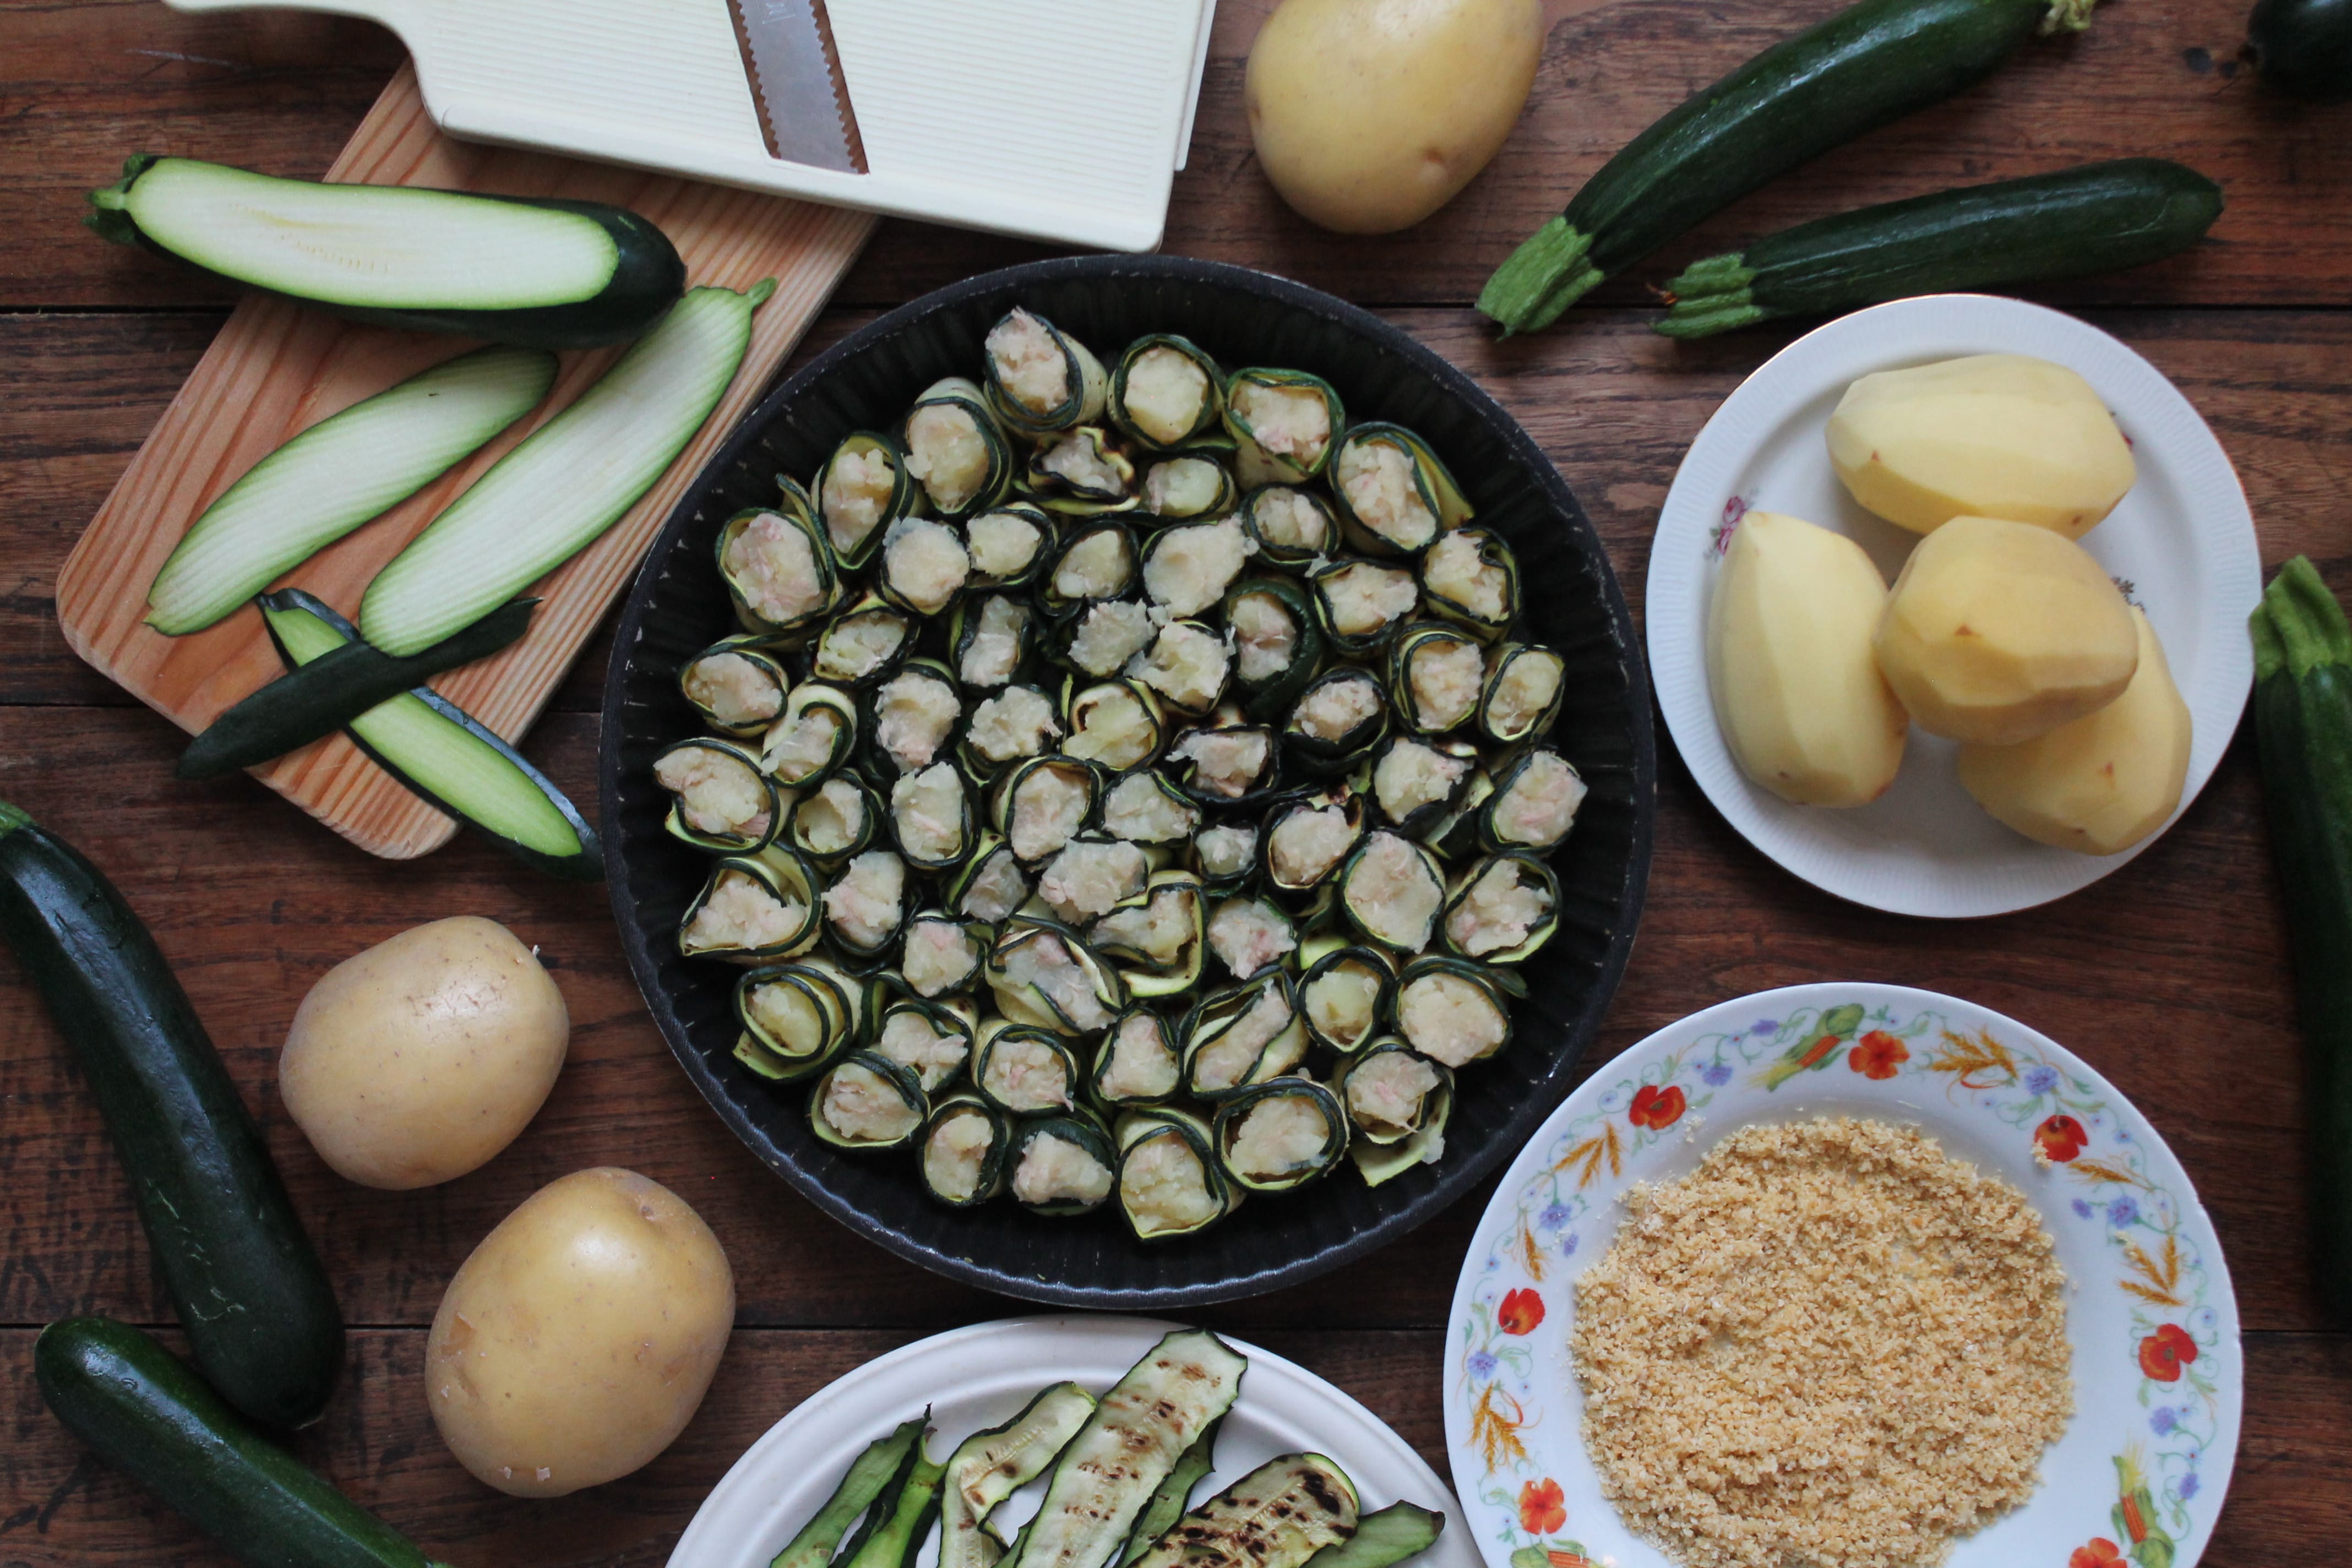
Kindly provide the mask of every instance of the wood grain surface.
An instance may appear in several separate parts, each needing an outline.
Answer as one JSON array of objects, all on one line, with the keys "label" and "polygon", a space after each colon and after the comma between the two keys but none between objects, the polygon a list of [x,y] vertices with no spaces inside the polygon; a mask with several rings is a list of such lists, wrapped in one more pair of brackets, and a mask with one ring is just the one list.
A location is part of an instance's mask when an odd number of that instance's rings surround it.
[{"label": "wood grain surface", "polygon": [[[79,198],[134,148],[181,150],[299,174],[322,171],[400,58],[395,43],[362,25],[288,15],[182,18],[152,2],[0,5],[0,794],[70,836],[109,869],[155,929],[263,1123],[354,1326],[346,1384],[301,1455],[455,1564],[657,1565],[709,1485],[757,1434],[822,1383],[918,1334],[1024,1309],[938,1279],[846,1235],[761,1171],[675,1070],[633,987],[601,898],[537,879],[475,839],[408,865],[360,856],[242,778],[178,785],[167,775],[179,734],[79,664],[62,645],[49,605],[58,563],[216,331],[226,296],[71,227]],[[2241,1298],[2250,1380],[2245,1436],[2209,1564],[2258,1568],[2337,1562],[2352,1545],[2352,1337],[2324,1322],[2309,1288],[2303,1187],[2304,1081],[2250,735],[2240,735],[2205,794],[2165,838],[2113,877],[2051,908],[1962,926],[1895,921],[1844,906],[1780,874],[1721,823],[1664,746],[1656,857],[1643,934],[1590,1065],[1694,1009],[1768,986],[1834,978],[1887,979],[1968,994],[2059,1037],[2132,1096],[2173,1145],[2213,1214]],[[2116,0],[2085,40],[2040,46],[1958,102],[1874,134],[1717,219],[1654,269],[1770,226],[1954,180],[2000,178],[2080,159],[2165,150],[2221,176],[2231,201],[2212,244],[2192,260],[2037,293],[2118,334],[2179,383],[2240,466],[2269,564],[2300,550],[2352,590],[2352,110],[2286,109],[2231,68],[2242,18],[2231,4]],[[1678,347],[1650,333],[1639,287],[1615,288],[1550,335],[1496,344],[1465,306],[1483,273],[1647,116],[1835,0],[1570,0],[1558,5],[1538,95],[1505,155],[1449,210],[1402,237],[1349,242],[1315,235],[1283,212],[1248,161],[1239,65],[1264,4],[1223,0],[1192,171],[1180,177],[1171,248],[1265,265],[1367,303],[1465,367],[1525,422],[1591,510],[1638,612],[1649,531],[1681,452],[1721,398],[1800,326]],[[473,1484],[442,1449],[423,1408],[423,1334],[448,1274],[496,1220],[544,1181],[600,1162],[636,1167],[692,1201],[725,1243],[738,1272],[740,1325],[709,1401],[677,1447],[637,1476],[565,1500],[521,1504]],[[413,923],[464,911],[501,919],[550,959],[575,1019],[572,1062],[531,1130],[482,1172],[423,1194],[374,1194],[332,1177],[291,1127],[275,1093],[274,1058],[300,994],[335,962]],[[170,1327],[119,1170],[80,1080],[11,960],[1,954],[0,1568],[228,1561],[78,1447],[42,1410],[27,1370],[32,1331],[60,1313],[94,1309]],[[1438,1376],[1446,1301],[1483,1191],[1395,1247],[1320,1281],[1207,1314],[1339,1382],[1444,1469]],[[1031,252],[1005,242],[885,224],[801,354],[922,289]],[[593,798],[603,639],[556,693],[524,750],[567,790]]]}]

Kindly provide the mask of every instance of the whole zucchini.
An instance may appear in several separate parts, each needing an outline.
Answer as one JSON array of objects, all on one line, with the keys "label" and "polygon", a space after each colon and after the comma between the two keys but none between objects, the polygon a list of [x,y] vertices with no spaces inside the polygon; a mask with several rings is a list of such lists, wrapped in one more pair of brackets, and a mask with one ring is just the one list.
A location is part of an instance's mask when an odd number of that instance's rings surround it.
[{"label": "whole zucchini", "polygon": [[2325,1308],[2337,1322],[2352,1324],[2352,625],[2309,561],[2298,555],[2282,567],[2250,621],[2255,656],[2254,719],[2273,852],[2285,907],[2309,1084],[2313,1273]]},{"label": "whole zucchini", "polygon": [[1511,333],[1540,330],[1594,286],[1784,171],[1871,129],[1953,95],[1984,79],[2036,28],[2081,30],[2094,0],[1862,0],[1846,10],[1771,47],[1667,113],[1622,149],[1575,194],[1563,212],[1523,243],[1486,282],[1476,307]]},{"label": "whole zucchini", "polygon": [[2167,257],[2196,244],[2222,211],[2222,193],[2211,180],[2179,163],[2148,157],[2082,165],[2042,175],[1940,192],[1817,220],[1693,264],[1666,286],[1672,309],[1653,326],[1666,336],[1705,337],[1782,316],[1831,312],[1916,294],[1958,290],[2122,268]]},{"label": "whole zucchini", "polygon": [[2297,97],[2317,102],[2336,102],[2352,99],[2352,0],[2259,0],[2250,14],[2245,51],[2263,81]]},{"label": "whole zucchini", "polygon": [[106,1317],[81,1316],[53,1322],[38,1336],[34,1352],[37,1383],[52,1413],[80,1439],[249,1563],[282,1568],[436,1568],[420,1549],[236,1418],[189,1368],[142,1331]]},{"label": "whole zucchini", "polygon": [[0,931],[81,1062],[125,1170],[163,1280],[206,1380],[239,1412],[268,1425],[302,1426],[320,1414],[342,1361],[343,1323],[323,1269],[293,1210],[262,1139],[187,997],[137,915],[91,862],[12,805],[0,801]]}]

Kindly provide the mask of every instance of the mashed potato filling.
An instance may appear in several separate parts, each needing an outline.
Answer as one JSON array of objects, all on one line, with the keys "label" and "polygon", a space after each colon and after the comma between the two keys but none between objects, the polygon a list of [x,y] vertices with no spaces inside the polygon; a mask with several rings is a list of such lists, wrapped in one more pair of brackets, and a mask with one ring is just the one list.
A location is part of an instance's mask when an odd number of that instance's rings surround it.
[{"label": "mashed potato filling", "polygon": [[1052,416],[1075,395],[1076,367],[1051,329],[1041,319],[1017,307],[991,329],[982,344],[997,385],[1024,410],[1038,418]]},{"label": "mashed potato filling", "polygon": [[986,580],[999,581],[1013,578],[1029,568],[1044,542],[1044,533],[1031,519],[1013,512],[999,510],[987,512],[971,521],[966,528],[966,549],[971,570]]},{"label": "mashed potato filling", "polygon": [[1195,1091],[1213,1094],[1240,1087],[1255,1077],[1261,1079],[1276,1076],[1297,1063],[1306,1050],[1302,1030],[1296,1040],[1277,1047],[1276,1042],[1292,1030],[1297,1017],[1286,994],[1279,984],[1264,984],[1255,1001],[1228,1028],[1197,1050],[1192,1067],[1192,1085]]},{"label": "mashed potato filling", "polygon": [[1254,684],[1266,681],[1288,669],[1299,637],[1299,629],[1288,608],[1270,593],[1249,593],[1235,599],[1228,608],[1227,626],[1237,640],[1238,673],[1242,680]]},{"label": "mashed potato filling", "polygon": [[973,1202],[979,1195],[989,1153],[995,1142],[994,1125],[987,1113],[973,1107],[946,1115],[938,1120],[924,1145],[922,1156],[925,1181],[930,1189],[948,1201],[961,1204]]},{"label": "mashed potato filling", "polygon": [[[1146,595],[1171,617],[1184,618],[1197,616],[1222,599],[1246,563],[1251,546],[1238,521],[1231,518],[1213,522],[1170,528],[1158,536],[1142,570]],[[1152,472],[1155,479],[1171,465],[1164,464]]]},{"label": "mashed potato filling", "polygon": [[1402,550],[1414,551],[1427,544],[1438,530],[1438,517],[1422,496],[1412,457],[1391,440],[1360,439],[1347,443],[1335,462],[1338,487],[1358,521],[1378,536]]},{"label": "mashed potato filling", "polygon": [[811,1057],[822,1052],[829,1042],[831,1020],[815,1000],[798,985],[781,981],[772,981],[747,989],[744,999],[746,1016],[767,1037],[793,1057]]},{"label": "mashed potato filling", "polygon": [[1549,892],[1539,879],[1528,875],[1518,861],[1498,858],[1490,863],[1446,917],[1447,940],[1459,951],[1475,959],[1517,947],[1552,912]]},{"label": "mashed potato filling", "polygon": [[1171,1127],[1141,1135],[1125,1152],[1118,1173],[1121,1205],[1136,1226],[1146,1235],[1186,1232],[1206,1225],[1218,1216],[1221,1206],[1201,1159],[1181,1131]]},{"label": "mashed potato filling", "polygon": [[1126,590],[1135,574],[1129,541],[1115,529],[1098,529],[1081,539],[1056,562],[1052,580],[1053,590],[1063,598],[1071,601],[1110,597]]},{"label": "mashed potato filling", "polygon": [[1369,834],[1346,876],[1342,897],[1356,919],[1374,939],[1399,952],[1416,952],[1427,948],[1444,897],[1444,887],[1423,855],[1404,838],[1385,830]]},{"label": "mashed potato filling", "polygon": [[1430,550],[1423,562],[1423,581],[1432,595],[1444,598],[1486,626],[1496,626],[1507,619],[1510,611],[1508,574],[1501,564],[1485,560],[1480,534],[1457,531],[1443,534]]},{"label": "mashed potato filling", "polygon": [[823,895],[826,918],[845,941],[869,952],[882,943],[898,928],[906,885],[906,868],[898,856],[887,850],[870,850],[853,858],[842,877]]},{"label": "mashed potato filling", "polygon": [[1007,837],[1015,855],[1024,862],[1035,863],[1060,850],[1083,826],[1093,801],[1087,775],[1075,767],[1065,765],[1038,765],[1019,781],[1013,795]]},{"label": "mashed potato filling", "polygon": [[984,1049],[980,1085],[997,1103],[1019,1114],[1035,1114],[1069,1108],[1073,1099],[1066,1060],[1052,1047],[1041,1040],[1025,1036],[1000,1037]]},{"label": "mashed potato filling", "polygon": [[1363,1060],[1348,1074],[1345,1086],[1346,1105],[1359,1126],[1370,1136],[1393,1140],[1412,1132],[1424,1101],[1440,1086],[1439,1075],[1431,1063],[1407,1052],[1384,1050]]},{"label": "mashed potato filling", "polygon": [[1322,1164],[1331,1134],[1330,1124],[1318,1103],[1302,1094],[1269,1095],[1246,1110],[1224,1147],[1228,1163],[1243,1178],[1258,1181],[1274,1181]]},{"label": "mashed potato filling", "polygon": [[1096,946],[1171,973],[1183,963],[1196,929],[1196,892],[1190,885],[1156,889],[1140,907],[1113,910],[1097,920],[1090,931]]},{"label": "mashed potato filling", "polygon": [[1327,605],[1334,630],[1347,637],[1366,637],[1410,615],[1419,604],[1419,591],[1410,572],[1356,560],[1316,580]]},{"label": "mashed potato filling", "polygon": [[827,467],[820,485],[820,505],[829,539],[838,553],[852,555],[885,518],[898,482],[898,470],[889,452],[871,446],[839,451]]},{"label": "mashed potato filling", "polygon": [[906,426],[908,473],[922,484],[935,510],[953,514],[968,506],[989,478],[990,448],[972,409],[956,401],[941,401],[921,405],[910,414]]},{"label": "mashed potato filling", "polygon": [[1250,793],[1266,768],[1271,757],[1271,739],[1262,729],[1204,729],[1189,731],[1170,750],[1170,759],[1193,763],[1193,783],[1199,789],[1223,799],[1239,799]]},{"label": "mashed potato filling", "polygon": [[1301,986],[1301,1002],[1311,1026],[1322,1038],[1341,1049],[1351,1050],[1362,1043],[1375,1027],[1381,978],[1358,963],[1342,963],[1332,967]]},{"label": "mashed potato filling", "polygon": [[802,844],[814,856],[828,857],[844,853],[866,833],[866,797],[857,786],[846,779],[834,778],[799,804],[794,813],[793,828]]},{"label": "mashed potato filling", "polygon": [[1211,395],[1208,374],[1190,357],[1165,344],[1148,349],[1129,365],[1123,386],[1123,409],[1129,421],[1148,440],[1164,447],[1182,441],[1192,433]]},{"label": "mashed potato filling", "polygon": [[983,599],[960,662],[959,678],[967,686],[990,687],[1005,684],[1018,666],[1030,615],[1029,608],[1009,596],[999,595]]},{"label": "mashed potato filling", "polygon": [[1469,760],[1447,754],[1415,741],[1402,738],[1385,751],[1373,771],[1373,792],[1377,804],[1391,822],[1402,822],[1414,812],[1448,799],[1470,769]]},{"label": "mashed potato filling", "polygon": [[1059,920],[1073,924],[1104,914],[1119,902],[1142,892],[1150,870],[1142,850],[1133,844],[1118,841],[1080,840],[1068,845],[1045,867],[1036,889]]},{"label": "mashed potato filling", "polygon": [[961,708],[954,688],[934,672],[918,669],[900,671],[879,688],[875,703],[876,742],[903,773],[918,770],[930,764],[951,731]]},{"label": "mashed potato filling", "polygon": [[876,609],[866,613],[843,616],[828,626],[820,639],[812,668],[817,679],[853,685],[879,671],[897,655],[912,632],[907,619],[894,610]]},{"label": "mashed potato filling", "polygon": [[1549,709],[1559,692],[1564,670],[1564,661],[1548,650],[1530,649],[1517,652],[1500,672],[1487,699],[1487,726],[1498,735],[1517,739]]},{"label": "mashed potato filling", "polygon": [[1155,774],[1148,772],[1130,774],[1111,787],[1102,802],[1102,825],[1112,836],[1139,843],[1157,845],[1177,843],[1191,837],[1201,822],[1200,813],[1180,798],[1171,795]]},{"label": "mashed potato filling", "polygon": [[961,912],[975,920],[990,922],[1002,921],[1029,898],[1029,884],[1009,847],[992,854],[969,882],[960,906]]},{"label": "mashed potato filling", "polygon": [[1210,709],[1225,689],[1230,675],[1231,656],[1224,640],[1190,622],[1173,621],[1161,627],[1149,652],[1136,657],[1128,671],[1159,692],[1177,708],[1196,712]]},{"label": "mashed potato filling", "polygon": [[939,1030],[931,1019],[918,1009],[907,1006],[892,1014],[883,1024],[874,1047],[878,1054],[914,1071],[927,1092],[938,1089],[963,1067],[969,1049],[969,1037],[961,1032]]},{"label": "mashed potato filling", "polygon": [[953,765],[943,761],[915,773],[903,775],[892,785],[892,820],[901,850],[910,858],[935,865],[957,858],[963,847],[967,828],[965,795],[959,773]]},{"label": "mashed potato filling", "polygon": [[1268,842],[1268,864],[1279,886],[1300,889],[1318,884],[1344,857],[1356,841],[1357,828],[1340,805],[1287,811],[1271,831]]},{"label": "mashed potato filling", "polygon": [[907,930],[902,955],[901,974],[919,995],[932,999],[964,987],[979,971],[983,956],[981,946],[960,923],[934,918],[916,920]]},{"label": "mashed potato filling", "polygon": [[1553,752],[1534,751],[1491,807],[1495,836],[1504,843],[1546,850],[1562,840],[1570,829],[1589,789],[1572,766]]},{"label": "mashed potato filling", "polygon": [[1270,905],[1257,899],[1232,900],[1219,906],[1211,917],[1207,934],[1211,949],[1237,979],[1249,977],[1296,950],[1297,938],[1292,923]]},{"label": "mashed potato filling", "polygon": [[1067,650],[1070,660],[1089,674],[1102,679],[1115,673],[1152,642],[1156,630],[1148,607],[1136,601],[1114,600],[1093,604],[1082,615]]},{"label": "mashed potato filling", "polygon": [[1113,1184],[1113,1172],[1093,1154],[1076,1142],[1046,1130],[1029,1140],[1012,1178],[1012,1188],[1016,1200],[1030,1205],[1076,1204],[1095,1205],[1108,1196]]},{"label": "mashed potato filling", "polygon": [[772,821],[768,793],[754,769],[739,758],[699,745],[676,746],[657,759],[654,769],[656,783],[677,797],[681,816],[688,826],[708,835],[753,841],[764,836]]},{"label": "mashed potato filling", "polygon": [[1234,386],[1232,406],[1261,450],[1303,470],[1312,470],[1321,458],[1332,437],[1329,408],[1320,390],[1311,387],[1243,380]]},{"label": "mashed potato filling", "polygon": [[792,941],[804,930],[808,910],[804,904],[772,891],[765,882],[741,870],[722,869],[715,884],[683,931],[681,946],[688,952],[772,950]]},{"label": "mashed potato filling", "polygon": [[1144,507],[1155,516],[1197,517],[1216,505],[1225,484],[1223,469],[1209,459],[1181,456],[1155,464],[1147,473],[1143,488]]},{"label": "mashed potato filling", "polygon": [[726,651],[698,658],[687,667],[682,681],[683,693],[720,725],[732,730],[767,722],[782,710],[786,693],[773,673],[738,652]]},{"label": "mashed potato filling", "polygon": [[841,1138],[855,1143],[893,1144],[910,1137],[921,1121],[919,1108],[908,1102],[896,1085],[870,1068],[852,1060],[835,1068],[827,1075],[825,1089],[820,1100],[820,1115]]},{"label": "mashed potato filling", "polygon": [[882,569],[884,579],[897,595],[919,613],[934,616],[943,610],[963,585],[970,573],[970,563],[962,539],[952,527],[928,519],[904,518],[893,522],[884,539]]},{"label": "mashed potato filling", "polygon": [[1043,753],[1048,741],[1061,732],[1052,702],[1042,692],[1026,686],[1013,686],[976,705],[966,732],[966,742],[975,753],[990,763],[1000,763]]},{"label": "mashed potato filling", "polygon": [[1241,875],[1255,861],[1257,841],[1257,828],[1247,825],[1222,825],[1200,832],[1194,839],[1195,854],[1203,876],[1216,880]]},{"label": "mashed potato filling", "polygon": [[800,528],[778,513],[766,510],[751,519],[728,542],[723,565],[727,575],[755,616],[777,626],[793,625],[823,609],[825,598],[823,578],[813,542]]},{"label": "mashed potato filling", "polygon": [[1484,679],[1484,655],[1474,642],[1431,638],[1421,643],[1412,652],[1407,678],[1419,726],[1427,732],[1444,732],[1465,723],[1475,711]]},{"label": "mashed potato filling", "polygon": [[1330,520],[1321,505],[1307,493],[1291,487],[1276,486],[1258,490],[1251,504],[1251,516],[1261,537],[1269,544],[1292,552],[1322,552],[1328,544],[1331,531]]},{"label": "mashed potato filling", "polygon": [[1294,713],[1291,727],[1304,735],[1333,744],[1341,741],[1382,710],[1383,700],[1376,683],[1367,676],[1322,680],[1301,700]]},{"label": "mashed potato filling", "polygon": [[1508,1018],[1489,990],[1465,976],[1438,971],[1417,976],[1401,990],[1398,1004],[1398,1024],[1408,1043],[1422,1055],[1456,1070],[1499,1049],[1508,1035]]},{"label": "mashed potato filling", "polygon": [[1162,1025],[1153,1014],[1138,1011],[1127,1016],[1108,1037],[1102,1048],[1110,1058],[1095,1080],[1104,1095],[1118,1101],[1137,1102],[1164,1099],[1175,1094],[1180,1083],[1180,1065],[1175,1052],[1168,1045]]}]

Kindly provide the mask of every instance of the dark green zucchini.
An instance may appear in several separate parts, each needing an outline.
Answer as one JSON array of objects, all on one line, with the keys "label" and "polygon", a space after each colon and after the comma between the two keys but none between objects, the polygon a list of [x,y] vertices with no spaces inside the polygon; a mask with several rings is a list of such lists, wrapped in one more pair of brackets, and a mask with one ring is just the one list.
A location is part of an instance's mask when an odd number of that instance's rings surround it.
[{"label": "dark green zucchini", "polygon": [[2259,0],[2250,14],[2244,52],[2264,82],[2298,98],[2318,102],[2339,102],[2352,98],[2352,0]]},{"label": "dark green zucchini", "polygon": [[332,1290],[253,1121],[184,992],[138,916],[95,865],[16,807],[0,801],[0,931],[82,1065],[126,1173],[163,1280],[206,1379],[240,1412],[270,1425],[299,1426],[319,1416],[342,1363],[343,1328]]},{"label": "dark green zucchini", "polygon": [[334,731],[382,702],[425,684],[432,676],[499,652],[523,636],[538,599],[511,601],[454,636],[410,658],[393,658],[362,640],[349,643],[264,685],[221,713],[184,752],[174,770],[181,779],[204,779],[266,763]]},{"label": "dark green zucchini", "polygon": [[2352,950],[2352,625],[2309,561],[2298,555],[2280,570],[2251,619],[2255,665],[2253,712],[2273,853],[2285,909],[2307,1072],[2313,1273],[2323,1305],[2336,1322],[2352,1326],[2352,966],[2346,962]]},{"label": "dark green zucchini", "polygon": [[1691,97],[1642,132],[1580,188],[1563,213],[1536,232],[1488,279],[1476,308],[1513,334],[1544,328],[1589,289],[1773,177],[1876,126],[1951,96],[1984,79],[2036,28],[2079,30],[2087,25],[2092,0],[1864,0],[1761,53],[1725,78]]},{"label": "dark green zucchini", "polygon": [[1307,1568],[1388,1568],[1433,1546],[1444,1529],[1446,1516],[1441,1511],[1429,1510],[1409,1502],[1400,1502],[1359,1517],[1357,1532],[1348,1540],[1323,1548],[1308,1560]]},{"label": "dark green zucchini", "polygon": [[385,326],[447,332],[552,351],[630,342],[649,330],[683,294],[686,268],[660,228],[635,213],[600,203],[285,179],[194,160],[143,153],[128,158],[119,183],[90,193],[88,224],[106,238],[181,259],[226,280],[325,308],[344,317]]},{"label": "dark green zucchini", "polygon": [[913,1463],[895,1492],[878,1500],[857,1548],[843,1556],[843,1568],[911,1568],[938,1515],[945,1467],[929,1459],[919,1439],[912,1451]]},{"label": "dark green zucchini", "polygon": [[770,1568],[827,1568],[843,1539],[862,1516],[878,1516],[877,1500],[894,1499],[913,1465],[929,1418],[928,1410],[868,1445],[853,1463],[827,1501],[773,1559]]},{"label": "dark green zucchini", "polygon": [[44,1400],[60,1421],[96,1451],[247,1563],[279,1568],[438,1568],[421,1549],[239,1420],[188,1366],[140,1330],[103,1316],[80,1316],[50,1323],[34,1347],[36,1378]]},{"label": "dark green zucchini", "polygon": [[2223,210],[2221,187],[2196,171],[2162,159],[2134,158],[2084,165],[2040,175],[1941,192],[1822,218],[1695,263],[1666,286],[1671,310],[1652,326],[1668,337],[1700,338],[1782,316],[1825,313],[1922,293],[1954,291],[2117,269],[2158,259],[2194,246]]},{"label": "dark green zucchini", "polygon": [[1125,1548],[1118,1561],[1118,1568],[1127,1568],[1154,1544],[1191,1507],[1192,1493],[1214,1469],[1214,1446],[1223,1417],[1210,1425],[1180,1457],[1175,1467],[1162,1481],[1138,1517]]}]

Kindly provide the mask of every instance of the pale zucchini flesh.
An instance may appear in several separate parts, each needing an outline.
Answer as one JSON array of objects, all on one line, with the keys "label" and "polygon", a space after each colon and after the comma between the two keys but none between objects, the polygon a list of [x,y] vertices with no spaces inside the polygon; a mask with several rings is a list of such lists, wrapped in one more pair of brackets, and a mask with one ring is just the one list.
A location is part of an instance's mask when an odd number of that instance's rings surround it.
[{"label": "pale zucchini flesh", "polygon": [[1154,1544],[1191,1507],[1192,1493],[1214,1469],[1213,1451],[1222,1421],[1211,1425],[1185,1451],[1139,1516],[1118,1563],[1119,1568],[1131,1564]]},{"label": "pale zucchini flesh", "polygon": [[940,1542],[937,1568],[988,1568],[1002,1549],[984,1527],[990,1513],[1015,1491],[1046,1471],[1094,1413],[1095,1397],[1075,1382],[1049,1385],[1006,1424],[969,1436],[948,1459],[940,1506]]},{"label": "pale zucchini flesh", "polygon": [[1327,1547],[1348,1541],[1358,1530],[1358,1500],[1351,1481],[1334,1462],[1317,1453],[1279,1455],[1183,1517],[1136,1562],[1135,1568],[1300,1568]]}]

